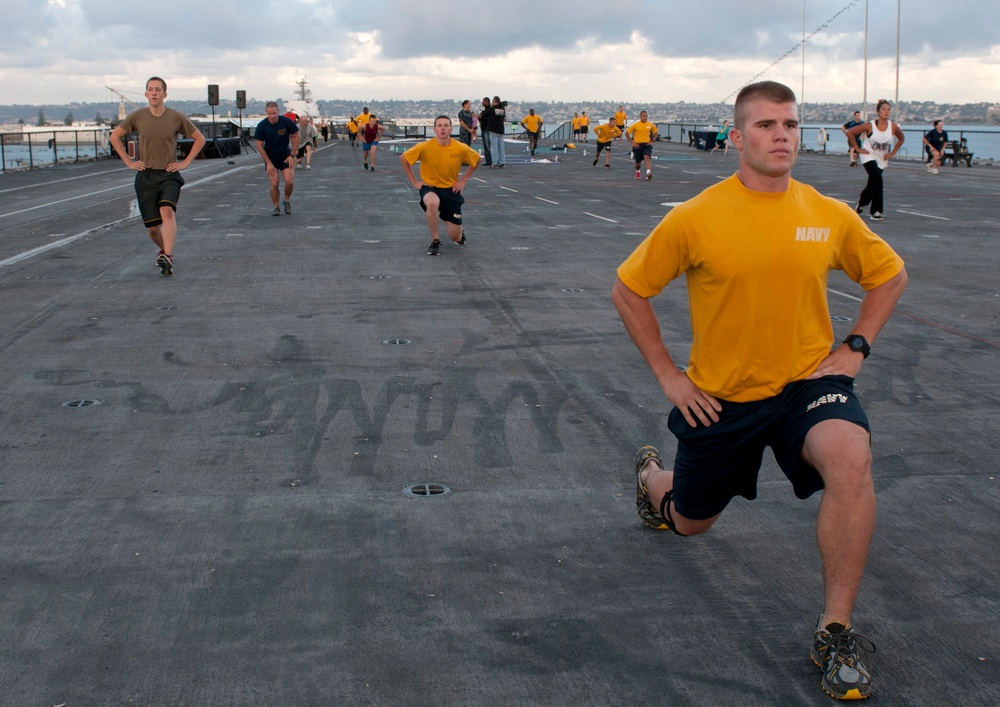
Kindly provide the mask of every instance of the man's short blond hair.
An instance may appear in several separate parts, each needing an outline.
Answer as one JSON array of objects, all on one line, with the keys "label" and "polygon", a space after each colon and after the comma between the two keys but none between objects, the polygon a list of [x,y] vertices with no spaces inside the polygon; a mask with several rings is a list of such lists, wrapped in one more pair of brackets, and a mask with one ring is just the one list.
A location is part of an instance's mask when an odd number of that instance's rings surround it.
[{"label": "man's short blond hair", "polygon": [[743,131],[747,117],[746,105],[752,100],[761,99],[776,103],[796,103],[796,96],[790,88],[781,83],[770,81],[764,81],[747,85],[738,93],[734,106],[734,124],[737,129]]}]

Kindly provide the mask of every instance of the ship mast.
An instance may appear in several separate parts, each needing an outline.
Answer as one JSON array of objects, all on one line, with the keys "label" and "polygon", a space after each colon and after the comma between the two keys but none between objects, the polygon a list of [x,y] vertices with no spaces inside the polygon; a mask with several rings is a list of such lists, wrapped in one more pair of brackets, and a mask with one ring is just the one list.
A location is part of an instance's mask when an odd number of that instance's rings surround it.
[{"label": "ship mast", "polygon": [[295,84],[298,86],[298,99],[307,103],[312,103],[311,99],[312,91],[308,88],[309,82],[305,76]]}]

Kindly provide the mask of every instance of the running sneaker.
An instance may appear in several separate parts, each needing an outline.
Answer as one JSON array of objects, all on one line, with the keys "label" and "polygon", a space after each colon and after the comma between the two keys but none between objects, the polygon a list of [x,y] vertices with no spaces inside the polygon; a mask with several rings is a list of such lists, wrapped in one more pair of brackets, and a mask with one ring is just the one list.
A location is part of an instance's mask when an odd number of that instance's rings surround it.
[{"label": "running sneaker", "polygon": [[605,164],[604,167],[605,169],[609,169],[611,168],[609,164]]},{"label": "running sneaker", "polygon": [[863,208],[860,203],[861,202],[858,202],[855,207],[855,209],[856,213],[860,215],[861,214],[863,213]]},{"label": "running sneaker", "polygon": [[640,174],[640,170],[636,170],[635,177],[636,180],[638,180],[641,178]]},{"label": "running sneaker", "polygon": [[371,172],[374,172],[375,170],[374,164],[369,168]]},{"label": "running sneaker", "polygon": [[655,447],[647,445],[640,448],[637,452],[635,458],[636,488],[636,501],[637,511],[642,521],[647,527],[655,529],[670,529],[669,523],[653,506],[649,496],[648,490],[641,480],[641,471],[650,459],[655,459],[662,466],[658,451]]},{"label": "running sneaker", "polygon": [[882,221],[884,220],[882,215],[881,212],[874,212],[870,215],[870,219],[873,221]]},{"label": "running sneaker", "polygon": [[369,169],[368,163],[366,162],[364,162],[363,165],[364,169],[367,170]]},{"label": "running sneaker", "polygon": [[937,168],[933,168],[931,171],[931,173],[936,175],[939,174],[939,170]]},{"label": "running sneaker", "polygon": [[162,275],[168,276],[172,275],[173,265],[172,255],[161,252],[157,257],[156,262],[157,265],[160,269]]},{"label": "running sneaker", "polygon": [[825,692],[832,697],[843,700],[858,700],[867,698],[871,691],[871,674],[865,664],[869,653],[875,653],[875,646],[870,640],[854,632],[852,628],[839,623],[830,623],[825,628],[820,626],[821,616],[815,631],[811,651],[811,657],[814,663],[823,670],[822,687]]},{"label": "running sneaker", "polygon": [[466,245],[467,241],[466,236],[463,229],[461,240],[456,243],[459,245]]},{"label": "running sneaker", "polygon": [[441,244],[440,240],[433,240],[429,247],[428,246],[427,255],[432,256],[438,256],[440,253],[440,248]]},{"label": "running sneaker", "polygon": [[273,212],[273,216],[279,216],[281,215],[281,211],[280,207],[275,206]]},{"label": "running sneaker", "polygon": [[926,171],[930,173],[932,173],[934,169],[932,163],[927,163],[926,166]]},{"label": "running sneaker", "polygon": [[311,165],[306,164],[308,165],[306,165],[306,170],[311,170]]},{"label": "running sneaker", "polygon": [[286,200],[286,201],[283,202],[284,206],[284,212],[286,215],[290,215],[292,213],[291,208],[290,202]]},{"label": "running sneaker", "polygon": [[647,171],[646,177],[646,181],[651,181],[652,177],[652,175],[651,171]]},{"label": "running sneaker", "polygon": [[596,157],[593,162],[593,166],[596,166],[598,164],[598,160]]}]

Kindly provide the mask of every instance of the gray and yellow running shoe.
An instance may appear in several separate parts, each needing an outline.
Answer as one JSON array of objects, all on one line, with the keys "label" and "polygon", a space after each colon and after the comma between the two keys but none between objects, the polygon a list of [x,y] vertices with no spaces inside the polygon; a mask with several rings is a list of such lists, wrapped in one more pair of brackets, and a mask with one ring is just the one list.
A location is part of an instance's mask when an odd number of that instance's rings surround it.
[{"label": "gray and yellow running shoe", "polygon": [[857,633],[851,628],[839,623],[831,623],[824,627],[817,625],[811,650],[811,657],[814,663],[822,669],[823,675],[821,683],[823,690],[832,697],[842,700],[858,700],[867,698],[871,692],[871,674],[866,664],[868,653],[875,653],[875,646],[869,639]]},{"label": "gray and yellow running shoe", "polygon": [[655,529],[670,529],[669,523],[652,505],[648,491],[641,479],[641,472],[643,468],[650,459],[655,459],[663,467],[658,450],[652,446],[647,445],[640,448],[637,452],[635,458],[636,488],[636,504],[638,514],[647,527]]}]

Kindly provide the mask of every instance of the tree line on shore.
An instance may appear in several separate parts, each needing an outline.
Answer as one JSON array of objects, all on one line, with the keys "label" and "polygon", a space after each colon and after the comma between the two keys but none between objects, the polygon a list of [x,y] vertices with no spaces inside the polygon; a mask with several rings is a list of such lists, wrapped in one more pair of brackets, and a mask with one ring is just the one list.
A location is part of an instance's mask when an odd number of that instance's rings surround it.
[{"label": "tree line on shore", "polygon": [[[657,122],[688,123],[717,123],[731,116],[732,105],[717,103],[690,103],[686,102],[641,104],[626,101],[534,102],[509,99],[509,110],[515,115],[533,108],[550,122],[570,120],[576,112],[586,111],[594,120],[602,120],[614,113],[620,103],[624,103],[629,115],[637,115],[639,110],[647,110],[651,119]],[[79,119],[107,125],[117,121],[118,102],[41,105],[0,105],[0,124],[45,125],[68,125]],[[358,114],[362,106],[368,106],[373,113],[390,119],[403,118],[431,118],[440,114],[452,115],[457,112],[461,100],[385,100],[355,101],[322,99],[314,102],[317,116],[346,116]],[[943,118],[948,123],[971,125],[1000,125],[1000,104],[985,103],[950,104],[927,101],[901,101],[893,110],[893,117],[901,123],[921,123]],[[806,103],[802,108],[801,120],[805,123],[836,123],[846,121],[854,111],[865,109],[858,103]],[[189,115],[211,115],[211,109],[204,101],[170,101],[170,106]],[[215,112],[218,117],[235,116],[239,113],[233,100],[223,99]],[[243,115],[263,115],[265,100],[249,99]],[[875,111],[871,104],[868,109],[870,116]],[[477,97],[468,97],[477,106]]]}]

